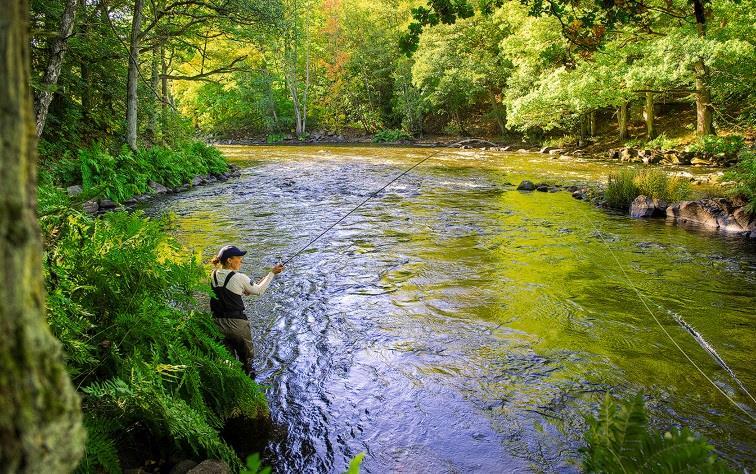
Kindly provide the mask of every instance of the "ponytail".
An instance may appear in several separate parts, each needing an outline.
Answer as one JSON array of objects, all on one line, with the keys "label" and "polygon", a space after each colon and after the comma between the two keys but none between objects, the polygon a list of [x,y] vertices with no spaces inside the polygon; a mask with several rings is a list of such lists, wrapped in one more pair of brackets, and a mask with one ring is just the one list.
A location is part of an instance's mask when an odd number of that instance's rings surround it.
[{"label": "ponytail", "polygon": [[210,262],[212,264],[215,266],[217,266],[222,263],[221,262],[220,258],[218,256],[214,256]]}]

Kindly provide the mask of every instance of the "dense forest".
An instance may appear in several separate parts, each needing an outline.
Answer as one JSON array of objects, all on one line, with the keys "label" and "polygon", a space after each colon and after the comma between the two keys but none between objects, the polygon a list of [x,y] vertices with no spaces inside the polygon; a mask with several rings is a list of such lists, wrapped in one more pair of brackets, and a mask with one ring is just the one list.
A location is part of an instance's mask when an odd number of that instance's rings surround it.
[{"label": "dense forest", "polygon": [[643,2],[577,6],[569,2],[485,2],[481,5],[456,2],[434,2],[435,7],[425,8],[423,2],[309,1],[76,2],[33,2],[33,52],[34,86],[37,98],[37,129],[43,140],[43,155],[104,139],[126,141],[131,148],[173,140],[179,133],[221,136],[268,136],[273,142],[288,134],[304,138],[311,132],[354,130],[372,134],[391,129],[412,136],[429,134],[505,136],[514,133],[534,138],[567,136],[567,141],[610,132],[626,140],[632,120],[645,122],[644,139],[655,139],[659,133],[654,114],[666,109],[684,117],[680,125],[702,136],[723,130],[744,134],[754,123],[754,15],[751,1]]},{"label": "dense forest", "polygon": [[[192,255],[170,236],[171,219],[153,220],[138,212],[105,212],[160,190],[174,191],[229,178],[233,172],[224,156],[208,142],[252,138],[270,143],[307,140],[313,136],[365,137],[391,142],[437,136],[477,136],[496,141],[579,147],[593,143],[666,149],[686,147],[730,155],[740,161],[733,179],[738,193],[756,204],[756,160],[752,151],[756,113],[756,13],[753,0],[609,0],[600,2],[463,0],[31,0],[9,10],[0,41],[3,116],[1,245],[5,272],[24,276],[3,290],[2,335],[23,334],[3,351],[3,413],[0,417],[0,472],[70,471],[113,472],[160,461],[157,472],[186,457],[221,459],[236,472],[245,462],[222,433],[229,420],[246,419],[256,430],[270,414],[262,389],[228,353],[209,315],[197,309],[197,297],[207,296],[205,255]],[[587,423],[585,470],[605,472],[631,465],[651,452],[673,451],[681,456],[668,461],[676,467],[705,466],[713,472],[727,472],[706,442],[683,428],[663,437],[650,430],[641,397],[623,405],[606,397],[603,414]],[[625,419],[634,431],[621,459],[613,455]],[[639,192],[637,186],[617,200],[626,208]],[[252,457],[247,468],[256,473],[260,459]],[[22,402],[39,393],[31,409]]]}]

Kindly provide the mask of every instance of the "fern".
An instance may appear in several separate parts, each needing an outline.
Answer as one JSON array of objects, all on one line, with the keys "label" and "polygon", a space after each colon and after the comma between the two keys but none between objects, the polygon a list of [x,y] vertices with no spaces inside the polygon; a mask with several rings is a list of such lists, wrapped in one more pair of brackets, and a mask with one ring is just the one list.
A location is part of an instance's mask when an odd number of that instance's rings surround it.
[{"label": "fern", "polygon": [[585,472],[664,473],[675,473],[684,471],[706,473],[723,473],[732,472],[712,454],[713,448],[705,441],[694,435],[687,429],[680,430],[674,429],[662,435],[649,430],[647,417],[643,400],[640,395],[621,403],[616,402],[607,394],[596,418],[588,418],[589,429],[585,434],[586,446],[583,450]]},{"label": "fern", "polygon": [[76,471],[78,473],[98,473],[104,471],[111,474],[119,474],[122,472],[115,443],[111,435],[113,431],[113,424],[111,420],[106,420],[97,417],[87,416],[84,420],[84,425],[87,431],[87,437],[84,456],[81,461]]},{"label": "fern", "polygon": [[[165,234],[166,221],[152,221],[138,214],[112,213],[97,219],[73,212],[43,228],[55,232],[54,243],[45,254],[46,283],[48,292],[48,316],[52,329],[64,343],[68,356],[69,369],[83,394],[83,410],[88,417],[110,421],[113,429],[138,426],[148,430],[156,450],[175,450],[192,453],[199,457],[217,457],[225,460],[229,465],[239,467],[241,462],[219,435],[225,421],[234,416],[259,417],[269,413],[263,390],[241,370],[241,366],[220,342],[221,336],[209,314],[191,309],[197,307],[193,295],[206,290],[204,266]],[[129,439],[139,431],[121,430],[118,444],[144,444],[144,440]],[[90,471],[105,464],[92,454],[83,466]],[[144,454],[161,456],[166,452]]]}]

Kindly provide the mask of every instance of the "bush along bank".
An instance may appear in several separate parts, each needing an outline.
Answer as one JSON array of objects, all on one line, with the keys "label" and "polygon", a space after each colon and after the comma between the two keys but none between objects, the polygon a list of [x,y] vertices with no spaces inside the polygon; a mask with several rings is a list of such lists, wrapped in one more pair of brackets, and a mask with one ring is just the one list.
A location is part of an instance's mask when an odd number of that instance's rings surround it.
[{"label": "bush along bank", "polygon": [[98,144],[86,149],[79,150],[75,157],[68,156],[54,162],[51,166],[40,173],[41,185],[64,187],[73,201],[80,202],[84,211],[91,214],[101,213],[124,207],[132,207],[158,194],[183,192],[193,187],[228,179],[239,174],[239,170],[228,163],[217,149],[200,142],[189,142],[173,149],[156,146],[134,152],[124,146],[116,153],[112,153]]},{"label": "bush along bank", "polygon": [[756,239],[756,200],[756,155],[752,153],[742,154],[738,165],[726,174],[727,178],[732,180],[733,185],[722,193],[728,197],[692,199],[693,191],[688,181],[683,178],[669,175],[661,170],[647,169],[641,170],[627,169],[609,175],[608,183],[604,189],[584,188],[573,192],[573,197],[589,200],[600,206],[621,210],[628,211],[631,217],[638,218],[665,217],[682,224],[691,224]]},{"label": "bush along bank", "polygon": [[[65,350],[69,374],[81,395],[87,433],[86,452],[77,472],[121,472],[128,467],[167,471],[182,460],[220,459],[235,472],[243,466],[224,431],[230,424],[247,427],[247,437],[260,437],[259,429],[268,425],[269,412],[263,390],[244,373],[241,365],[220,342],[222,338],[208,313],[198,310],[197,295],[208,294],[206,269],[198,255],[192,255],[168,235],[170,221],[149,219],[140,213],[112,212],[96,217],[80,211],[63,188],[45,184],[38,187],[39,219],[44,238],[44,265],[48,323]],[[89,176],[86,186],[91,190],[103,190],[103,184]],[[96,176],[114,177],[110,170],[100,167]],[[140,178],[146,183],[155,178],[148,175]],[[55,169],[48,169],[48,174],[61,173]],[[130,172],[118,169],[119,176]]]}]

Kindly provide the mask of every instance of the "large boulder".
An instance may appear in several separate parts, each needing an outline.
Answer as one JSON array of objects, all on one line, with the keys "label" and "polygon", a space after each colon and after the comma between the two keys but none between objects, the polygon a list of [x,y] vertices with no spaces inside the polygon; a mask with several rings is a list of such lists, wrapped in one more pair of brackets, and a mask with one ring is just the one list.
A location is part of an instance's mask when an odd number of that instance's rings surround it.
[{"label": "large boulder", "polygon": [[667,211],[668,205],[665,201],[654,199],[644,195],[642,195],[635,198],[630,207],[630,216],[634,218],[643,218],[661,216],[665,216]]},{"label": "large boulder", "polygon": [[720,198],[718,199],[704,199],[696,201],[682,201],[667,208],[667,216],[674,218],[681,222],[697,224],[727,232],[746,233],[753,231],[753,221],[740,209],[727,199]]},{"label": "large boulder", "polygon": [[228,465],[224,462],[219,460],[209,459],[202,462],[198,465],[186,472],[189,474],[231,474],[231,470]]}]

